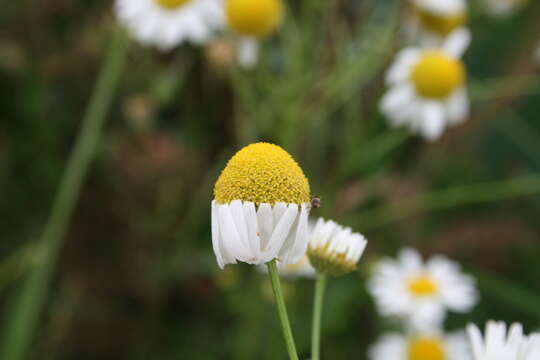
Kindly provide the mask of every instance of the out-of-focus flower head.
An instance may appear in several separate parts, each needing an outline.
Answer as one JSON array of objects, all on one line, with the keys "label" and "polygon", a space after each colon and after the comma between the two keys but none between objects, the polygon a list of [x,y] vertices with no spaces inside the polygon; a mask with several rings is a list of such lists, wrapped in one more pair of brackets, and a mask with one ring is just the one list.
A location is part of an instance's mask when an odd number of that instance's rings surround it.
[{"label": "out-of-focus flower head", "polygon": [[256,143],[243,148],[231,158],[215,184],[212,205],[212,235],[213,247],[218,264],[222,268],[227,264],[234,264],[238,261],[254,264],[263,264],[276,259],[284,264],[295,264],[305,254],[308,240],[308,219],[311,198],[309,183],[302,170],[290,155],[280,147],[269,143]]},{"label": "out-of-focus flower head", "polygon": [[447,40],[442,48],[407,48],[398,53],[394,62],[387,71],[386,81],[389,87],[380,104],[381,111],[387,118],[390,125],[396,127],[408,127],[413,133],[417,133],[429,140],[434,140],[440,137],[447,126],[459,124],[467,118],[469,111],[469,103],[466,88],[466,69],[460,58],[470,42],[470,33],[466,30],[455,31]]},{"label": "out-of-focus flower head", "polygon": [[383,336],[376,344],[372,346],[369,352],[369,360],[471,360],[471,354],[470,347],[467,338],[464,333],[445,334],[439,330],[432,330],[425,332],[411,332],[406,334],[396,333],[390,333]]},{"label": "out-of-focus flower head", "polygon": [[145,45],[155,45],[161,50],[168,50],[185,42],[196,44],[202,44],[211,38],[215,31],[223,27],[224,21],[222,0],[116,0],[115,7],[117,16],[121,22],[138,41]]},{"label": "out-of-focus flower head", "polygon": [[533,334],[529,336],[524,335],[522,325],[517,323],[512,324],[508,330],[505,323],[501,322],[489,321],[486,325],[484,336],[482,336],[481,332],[476,325],[468,325],[468,330],[473,352],[474,360],[535,360],[540,359],[540,334]]},{"label": "out-of-focus flower head", "polygon": [[240,65],[246,68],[251,68],[257,63],[259,42],[262,38],[270,36],[277,30],[281,23],[283,15],[283,6],[281,0],[226,0],[225,12],[228,26],[235,33],[240,37],[238,45],[238,61]]},{"label": "out-of-focus flower head", "polygon": [[345,228],[332,221],[326,221],[320,217],[310,234],[310,239],[307,253],[310,261],[317,271],[321,273],[325,273],[336,276],[345,274],[352,271],[356,270],[358,262],[364,251],[368,241],[360,233],[353,233],[350,228]]},{"label": "out-of-focus flower head", "polygon": [[374,299],[379,313],[384,316],[394,316],[402,319],[413,329],[428,329],[440,327],[448,310],[462,313],[470,311],[477,301],[478,297],[473,279],[460,271],[458,264],[442,256],[435,256],[424,262],[417,251],[407,247],[401,251],[397,259],[390,258],[382,260],[374,267],[372,276],[368,283],[368,288]]},{"label": "out-of-focus flower head", "polygon": [[458,30],[464,29],[467,18],[467,5],[465,0],[411,0],[410,13],[408,21],[405,25],[405,31],[408,36],[409,40],[422,46],[440,46],[449,35]]}]

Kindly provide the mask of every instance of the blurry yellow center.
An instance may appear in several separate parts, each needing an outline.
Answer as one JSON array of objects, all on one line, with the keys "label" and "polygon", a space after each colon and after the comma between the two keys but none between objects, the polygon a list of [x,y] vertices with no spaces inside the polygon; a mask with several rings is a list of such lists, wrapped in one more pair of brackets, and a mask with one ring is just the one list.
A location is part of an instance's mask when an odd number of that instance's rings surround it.
[{"label": "blurry yellow center", "polygon": [[226,16],[230,27],[235,31],[243,35],[261,37],[269,35],[279,26],[282,16],[282,7],[281,0],[226,0]]},{"label": "blurry yellow center", "polygon": [[298,204],[309,203],[311,198],[309,183],[302,170],[290,155],[280,147],[269,143],[257,143],[244,147],[231,158],[219,177],[214,188],[215,199],[218,203],[223,204],[236,200],[249,201],[257,204],[266,203],[273,204],[277,202],[294,203]]},{"label": "blurry yellow center", "polygon": [[441,36],[446,36],[454,30],[464,25],[466,21],[466,16],[465,12],[460,12],[453,14],[437,14],[421,9],[417,9],[416,12],[418,20],[423,28],[427,30],[435,33]]},{"label": "blurry yellow center", "polygon": [[408,283],[408,288],[411,293],[416,296],[426,296],[433,295],[438,292],[438,287],[430,277],[423,275],[410,279]]},{"label": "blurry yellow center", "polygon": [[439,339],[433,338],[424,337],[420,337],[413,340],[409,343],[408,356],[408,360],[445,360],[446,358],[443,347]]},{"label": "blurry yellow center", "polygon": [[448,96],[459,87],[463,85],[466,76],[464,67],[462,61],[449,57],[440,51],[433,50],[427,52],[426,50],[412,70],[411,79],[418,94],[424,97],[438,99],[442,99]]},{"label": "blurry yellow center", "polygon": [[171,10],[179,7],[182,6],[192,0],[155,0],[160,6],[166,9]]}]

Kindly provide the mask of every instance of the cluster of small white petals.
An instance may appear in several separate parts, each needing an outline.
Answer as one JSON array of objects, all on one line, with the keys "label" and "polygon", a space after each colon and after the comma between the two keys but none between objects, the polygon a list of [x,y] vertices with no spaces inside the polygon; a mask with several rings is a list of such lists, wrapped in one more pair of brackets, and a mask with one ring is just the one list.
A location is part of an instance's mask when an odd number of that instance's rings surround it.
[{"label": "cluster of small white petals", "polygon": [[533,334],[529,336],[524,335],[522,325],[517,323],[512,324],[508,330],[506,324],[502,322],[489,321],[486,325],[484,338],[477,326],[471,324],[467,328],[473,351],[474,360],[536,360],[540,359],[540,334]]},{"label": "cluster of small white petals", "polygon": [[340,254],[344,254],[347,261],[353,263],[357,263],[362,255],[367,244],[367,241],[364,236],[358,233],[353,233],[351,229],[343,227],[331,220],[326,221],[320,217],[311,233],[309,247],[314,250],[324,248],[328,254],[332,254],[336,255]]}]

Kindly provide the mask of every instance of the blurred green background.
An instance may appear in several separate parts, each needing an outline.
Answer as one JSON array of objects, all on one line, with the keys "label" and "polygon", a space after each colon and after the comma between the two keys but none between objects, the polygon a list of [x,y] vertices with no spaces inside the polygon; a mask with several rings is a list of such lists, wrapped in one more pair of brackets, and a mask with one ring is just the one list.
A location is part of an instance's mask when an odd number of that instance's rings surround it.
[{"label": "blurred green background", "polygon": [[[267,277],[244,264],[218,269],[212,252],[209,208],[213,184],[229,157],[241,147],[256,140],[280,144],[296,158],[310,180],[313,193],[322,197],[323,205],[313,215],[329,217],[364,233],[370,241],[359,272],[330,282],[323,318],[323,356],[328,359],[364,359],[367,348],[387,325],[379,319],[363,285],[371,263],[407,244],[419,248],[424,254],[443,253],[459,261],[466,270],[477,277],[482,299],[472,314],[451,316],[447,323],[450,330],[492,319],[523,322],[530,331],[540,326],[540,78],[533,54],[540,40],[540,3],[534,1],[515,15],[498,20],[485,15],[477,2],[471,2],[470,26],[474,39],[465,59],[469,73],[468,83],[473,105],[471,117],[464,125],[448,130],[441,140],[430,144],[403,131],[388,129],[376,106],[384,91],[383,72],[403,43],[399,36],[405,7],[398,0],[287,1],[287,17],[279,34],[265,42],[259,66],[251,72],[235,67],[229,35],[198,49],[187,45],[165,54],[129,42],[126,67],[97,152],[64,243],[30,354],[31,359],[285,359],[285,349]],[[53,0],[25,1],[3,3],[0,18],[0,295],[2,322],[7,324],[23,279],[41,255],[37,240],[41,234],[99,70],[104,51],[116,26],[111,1]],[[290,316],[302,358],[308,357],[313,284],[310,280],[284,281]]]}]

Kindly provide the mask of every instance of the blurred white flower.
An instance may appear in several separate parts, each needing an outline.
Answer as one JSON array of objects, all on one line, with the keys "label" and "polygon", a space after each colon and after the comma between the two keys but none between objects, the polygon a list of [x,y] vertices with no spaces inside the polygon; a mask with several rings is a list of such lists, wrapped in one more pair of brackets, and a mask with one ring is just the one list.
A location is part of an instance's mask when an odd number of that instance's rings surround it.
[{"label": "blurred white flower", "polygon": [[386,76],[386,82],[390,86],[380,103],[381,112],[386,116],[390,125],[395,127],[406,126],[414,133],[419,133],[427,139],[432,140],[439,138],[447,126],[461,123],[467,118],[469,110],[469,102],[466,90],[466,69],[460,58],[470,42],[470,33],[466,30],[461,30],[453,33],[445,42],[443,48],[407,48],[398,53],[395,61],[388,70]]},{"label": "blurred white flower", "polygon": [[210,39],[215,30],[222,28],[224,21],[222,0],[116,0],[115,7],[117,16],[135,38],[144,45],[155,45],[161,50],[168,50],[185,42],[190,42],[194,44],[201,44]]},{"label": "blurred white flower", "polygon": [[440,331],[430,331],[428,332],[416,332],[405,335],[398,333],[390,333],[385,335],[374,345],[369,349],[369,360],[469,360],[472,358],[469,344],[467,338],[464,333],[444,334]]},{"label": "blurred white flower", "polygon": [[237,55],[238,63],[245,68],[251,68],[255,66],[258,60],[259,44],[259,40],[270,35],[275,32],[281,23],[283,12],[283,6],[281,0],[226,0],[225,12],[228,26],[232,30],[239,36]]},{"label": "blurred white flower", "polygon": [[494,16],[507,16],[512,14],[527,4],[530,0],[484,0],[484,5],[486,12]]},{"label": "blurred white flower", "polygon": [[469,311],[476,303],[478,297],[473,278],[462,273],[457,264],[442,256],[434,256],[424,263],[416,250],[406,248],[401,251],[397,259],[384,259],[375,265],[372,276],[368,283],[368,288],[374,299],[378,310],[382,316],[396,316],[406,321],[413,329],[423,329],[438,328],[445,318],[447,310],[463,313]]},{"label": "blurred white flower", "polygon": [[365,249],[367,242],[364,236],[358,233],[353,233],[350,228],[345,228],[330,220],[328,222],[320,217],[311,231],[307,254],[313,267],[319,272],[326,273],[337,276],[356,270],[357,264]]},{"label": "blurred white flower", "polygon": [[443,41],[451,34],[457,30],[463,30],[467,19],[467,5],[465,0],[411,0],[410,13],[404,29],[410,41],[423,46],[440,46]]},{"label": "blurred white flower", "polygon": [[502,322],[489,321],[486,325],[485,333],[483,338],[479,328],[472,324],[468,326],[468,330],[473,352],[474,360],[536,360],[540,359],[540,334],[533,334],[529,336],[524,336],[522,325],[517,323],[512,324],[508,330],[506,324]]}]

